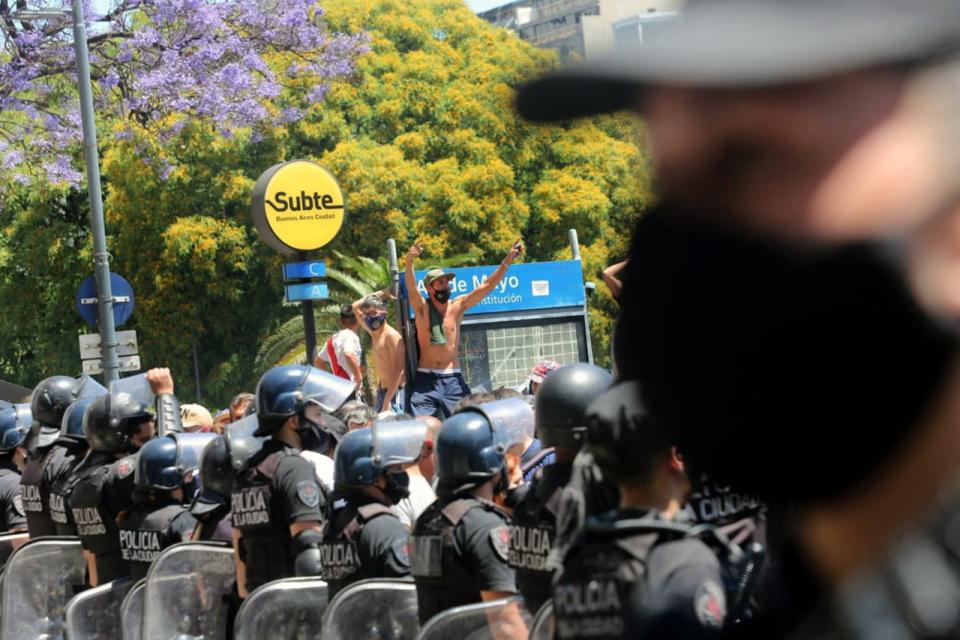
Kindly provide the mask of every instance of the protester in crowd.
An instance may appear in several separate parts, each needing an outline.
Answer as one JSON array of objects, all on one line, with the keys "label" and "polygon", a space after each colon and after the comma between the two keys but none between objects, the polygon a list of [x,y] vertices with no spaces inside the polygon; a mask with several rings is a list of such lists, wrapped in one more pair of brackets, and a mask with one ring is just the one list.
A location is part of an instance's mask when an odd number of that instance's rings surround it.
[{"label": "protester in crowd", "polygon": [[457,402],[470,391],[460,371],[460,328],[465,312],[479,303],[496,288],[517,256],[523,252],[523,246],[518,238],[500,266],[480,286],[460,297],[454,297],[449,285],[456,275],[441,269],[430,269],[423,278],[422,283],[428,296],[426,301],[419,292],[414,271],[414,260],[424,252],[419,241],[415,242],[406,255],[405,281],[408,297],[415,314],[415,323],[420,355],[416,374],[411,387],[410,403],[414,416],[431,415],[442,418],[451,415]]},{"label": "protester in crowd", "polygon": [[609,266],[602,271],[602,278],[605,284],[608,288],[614,300],[619,300],[622,290],[622,282],[620,279],[620,273],[628,264],[629,260],[624,260]]},{"label": "protester in crowd", "polygon": [[[397,502],[394,509],[399,516],[400,520],[408,529],[412,529],[418,518],[436,499],[436,495],[430,483],[430,478],[425,477],[422,470],[425,463],[432,476],[433,465],[432,458],[434,449],[433,445],[438,427],[433,423],[439,423],[437,419],[430,417],[431,422],[424,420],[416,420],[424,425],[423,436],[420,445],[420,451],[415,461],[403,467],[408,477],[408,494]],[[396,424],[409,425],[412,417],[405,420],[389,421],[379,421],[377,425],[392,425]],[[428,458],[432,459],[427,463],[422,462]]]},{"label": "protester in crowd", "polygon": [[340,310],[339,318],[340,330],[330,337],[319,351],[314,361],[314,366],[327,370],[339,377],[349,380],[354,383],[356,395],[360,398],[363,380],[362,349],[357,331],[359,323],[352,306],[343,306]]},{"label": "protester in crowd", "polygon": [[477,405],[496,400],[496,398],[492,393],[486,392],[478,392],[476,393],[471,393],[463,397],[454,405],[453,410],[454,414],[458,413],[463,410]]},{"label": "protester in crowd", "polygon": [[343,421],[346,425],[348,431],[361,428],[371,427],[377,419],[377,412],[372,408],[365,404],[360,403],[345,414]]},{"label": "protester in crowd", "polygon": [[388,310],[388,300],[392,298],[389,288],[366,296],[353,304],[353,310],[364,330],[372,337],[372,348],[378,379],[378,386],[373,408],[378,413],[390,410],[399,413],[404,410],[403,392],[405,361],[405,346],[401,334],[387,322]]},{"label": "protester in crowd", "polygon": [[526,394],[530,396],[535,396],[539,387],[547,376],[562,366],[557,362],[553,360],[545,360],[538,363],[532,370],[528,378],[528,384],[526,390]]},{"label": "protester in crowd", "polygon": [[255,400],[254,394],[247,392],[242,392],[235,395],[232,399],[229,406],[229,414],[230,422],[234,422],[240,420],[246,415],[250,406]]},{"label": "protester in crowd", "polygon": [[427,423],[427,434],[424,441],[424,450],[418,463],[420,474],[432,487],[435,479],[436,457],[436,451],[435,446],[439,430],[442,426],[442,422],[438,419],[432,416],[422,416],[415,418]]},{"label": "protester in crowd", "polygon": [[181,418],[181,423],[185,432],[195,432],[208,433],[213,431],[213,418],[208,410],[204,407],[198,404],[185,404],[180,406]]},{"label": "protester in crowd", "polygon": [[[615,356],[622,377],[641,381],[649,410],[671,430],[689,462],[721,482],[769,500],[778,535],[770,542],[779,578],[766,589],[773,597],[758,621],[739,632],[769,639],[799,631],[799,637],[876,637],[894,631],[904,637],[955,637],[960,610],[954,601],[921,611],[914,594],[937,592],[958,581],[945,523],[954,521],[957,499],[947,490],[960,465],[957,423],[956,335],[928,312],[955,313],[956,229],[955,113],[938,121],[938,106],[953,105],[957,62],[950,57],[960,39],[959,5],[929,0],[902,5],[868,0],[814,4],[744,0],[734,3],[692,3],[678,27],[613,62],[590,64],[542,79],[520,92],[520,111],[543,121],[636,107],[644,117],[661,203],[638,221],[624,278]],[[923,518],[936,505],[941,511],[930,525]]]}]

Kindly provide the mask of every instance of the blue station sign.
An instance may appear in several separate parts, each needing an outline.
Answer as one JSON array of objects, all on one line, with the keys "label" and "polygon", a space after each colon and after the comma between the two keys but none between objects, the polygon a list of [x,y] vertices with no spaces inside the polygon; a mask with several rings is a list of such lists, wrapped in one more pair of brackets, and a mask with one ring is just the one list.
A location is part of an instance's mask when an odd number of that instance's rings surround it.
[{"label": "blue station sign", "polygon": [[283,264],[283,278],[285,281],[326,277],[326,265],[324,261],[303,261]]},{"label": "blue station sign", "polygon": [[295,302],[309,300],[321,300],[329,298],[328,284],[315,282],[313,283],[285,285],[285,297],[288,302]]},{"label": "blue station sign", "polygon": [[[483,301],[465,312],[470,315],[539,310],[575,307],[583,307],[585,303],[585,294],[582,265],[579,259],[553,262],[515,264],[510,267],[502,281]],[[499,267],[494,266],[447,269],[456,275],[450,283],[451,299],[470,293],[481,285]],[[415,273],[420,293],[427,298],[427,293],[422,281],[426,269]]]}]

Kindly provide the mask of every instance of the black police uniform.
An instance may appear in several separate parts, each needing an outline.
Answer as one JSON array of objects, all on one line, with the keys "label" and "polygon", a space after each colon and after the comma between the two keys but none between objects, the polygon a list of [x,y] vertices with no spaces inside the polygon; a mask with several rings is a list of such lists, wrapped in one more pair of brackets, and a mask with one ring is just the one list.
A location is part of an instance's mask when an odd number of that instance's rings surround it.
[{"label": "black police uniform", "polygon": [[23,531],[27,529],[27,519],[22,505],[21,494],[20,472],[10,459],[0,462],[0,519],[0,531]]},{"label": "black police uniform", "polygon": [[240,550],[241,558],[246,565],[247,589],[251,591],[266,582],[294,576],[296,555],[291,547],[290,524],[311,521],[323,522],[327,504],[326,492],[316,477],[315,466],[281,441],[270,439],[250,461],[248,468],[236,478],[231,498],[233,527],[241,532],[242,538]]},{"label": "black police uniform", "polygon": [[534,477],[524,497],[514,509],[510,540],[509,564],[516,572],[517,587],[524,598],[528,610],[533,614],[551,597],[553,576],[559,563],[553,551],[553,545],[556,535],[556,525],[562,490],[568,483],[572,470],[572,463],[554,463],[542,468]]},{"label": "black police uniform", "polygon": [[54,445],[49,448],[39,449],[28,458],[23,470],[21,495],[31,537],[51,536],[56,535],[56,527],[50,516],[49,499],[49,485],[47,481],[46,465],[53,454],[62,461],[63,449]]},{"label": "black police uniform", "polygon": [[126,514],[120,526],[119,539],[122,559],[128,564],[131,576],[134,581],[145,578],[151,564],[165,548],[177,543],[188,541],[197,523],[196,519],[189,513],[188,509],[170,497],[151,504],[138,504]]},{"label": "black police uniform", "polygon": [[95,556],[98,580],[101,584],[129,575],[129,568],[122,558],[117,520],[119,515],[133,507],[132,499],[134,472],[136,465],[135,455],[116,460],[113,453],[92,452],[78,472],[79,477],[69,499],[69,505],[83,548]]},{"label": "black police uniform", "polygon": [[421,625],[438,613],[452,607],[481,602],[481,591],[516,593],[516,575],[508,563],[510,514],[491,502],[468,494],[449,501],[436,500],[418,519],[411,540],[411,570],[416,582],[418,601],[418,614]]},{"label": "black police uniform", "polygon": [[[607,638],[614,639],[641,636],[645,620],[652,629],[662,620],[669,619],[675,631],[685,628],[719,628],[724,622],[726,603],[719,563],[709,548],[698,539],[686,536],[686,527],[669,523],[659,518],[655,511],[627,509],[589,519],[580,536],[567,554],[553,593],[556,640],[572,638]],[[640,593],[640,607],[630,600]]]},{"label": "black police uniform", "polygon": [[202,515],[192,514],[197,522],[194,532],[190,539],[200,541],[232,541],[232,529],[230,505],[224,504],[209,512]]},{"label": "black police uniform", "polygon": [[557,533],[554,544],[557,550],[557,557],[563,558],[569,548],[577,538],[587,517],[603,514],[617,507],[620,499],[619,488],[609,479],[605,477],[590,452],[582,451],[575,458],[568,484],[563,488],[559,497],[557,520]]},{"label": "black police uniform", "polygon": [[324,539],[320,547],[320,554],[324,580],[328,583],[328,592],[330,599],[347,586],[362,579],[386,577],[404,577],[410,574],[409,547],[409,531],[392,509],[368,497],[355,495],[348,498],[347,506],[337,512],[325,526]]},{"label": "black police uniform", "polygon": [[77,536],[76,526],[69,508],[69,497],[79,479],[78,472],[83,462],[80,444],[66,446],[62,462],[51,460],[47,467],[49,473],[45,472],[45,476],[49,476],[49,481],[45,481],[45,486],[49,486],[49,510],[50,518],[54,524],[56,535],[65,536]]}]

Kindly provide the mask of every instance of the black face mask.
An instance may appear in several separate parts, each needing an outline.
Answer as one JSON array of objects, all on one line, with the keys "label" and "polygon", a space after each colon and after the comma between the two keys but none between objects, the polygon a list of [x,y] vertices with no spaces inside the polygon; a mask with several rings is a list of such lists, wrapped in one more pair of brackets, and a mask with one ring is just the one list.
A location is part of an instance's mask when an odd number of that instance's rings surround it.
[{"label": "black face mask", "polygon": [[323,454],[328,449],[326,435],[320,428],[318,424],[313,422],[304,416],[300,417],[300,426],[296,431],[300,438],[301,444],[303,450],[316,451]]},{"label": "black face mask", "polygon": [[446,303],[449,299],[451,294],[449,290],[434,290],[433,293],[434,298],[441,304]]},{"label": "black face mask", "polygon": [[956,337],[919,309],[905,283],[893,251],[879,244],[848,244],[820,247],[773,242],[736,231],[690,224],[661,209],[644,215],[638,223],[624,282],[615,354],[621,378],[639,380],[646,408],[668,428],[688,461],[720,482],[776,500],[818,500],[853,488],[888,457],[920,419],[940,386],[956,352]]},{"label": "black face mask", "polygon": [[385,474],[386,486],[383,490],[384,493],[391,502],[395,504],[410,496],[409,485],[409,475],[404,471]]}]

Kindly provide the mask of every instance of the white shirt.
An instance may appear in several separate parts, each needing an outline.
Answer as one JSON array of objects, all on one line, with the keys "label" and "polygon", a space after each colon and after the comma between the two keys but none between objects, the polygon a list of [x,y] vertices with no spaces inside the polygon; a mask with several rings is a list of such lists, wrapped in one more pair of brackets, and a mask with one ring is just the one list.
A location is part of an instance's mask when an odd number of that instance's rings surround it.
[{"label": "white shirt", "polygon": [[[344,354],[351,353],[357,357],[357,360],[362,362],[362,349],[359,337],[356,333],[349,329],[343,329],[335,334],[332,338],[333,346],[336,359],[339,366],[347,372],[352,382],[357,383],[353,372],[347,365],[347,359]],[[329,363],[330,359],[325,342],[319,350],[318,357],[322,360]]]},{"label": "white shirt", "polygon": [[334,488],[334,460],[325,455],[311,451],[305,450],[300,452],[300,455],[312,463],[315,467],[317,478],[330,493]]},{"label": "white shirt", "polygon": [[412,530],[417,518],[437,499],[434,491],[424,477],[418,474],[410,474],[410,482],[409,486],[410,496],[402,500],[393,508],[403,523]]}]

